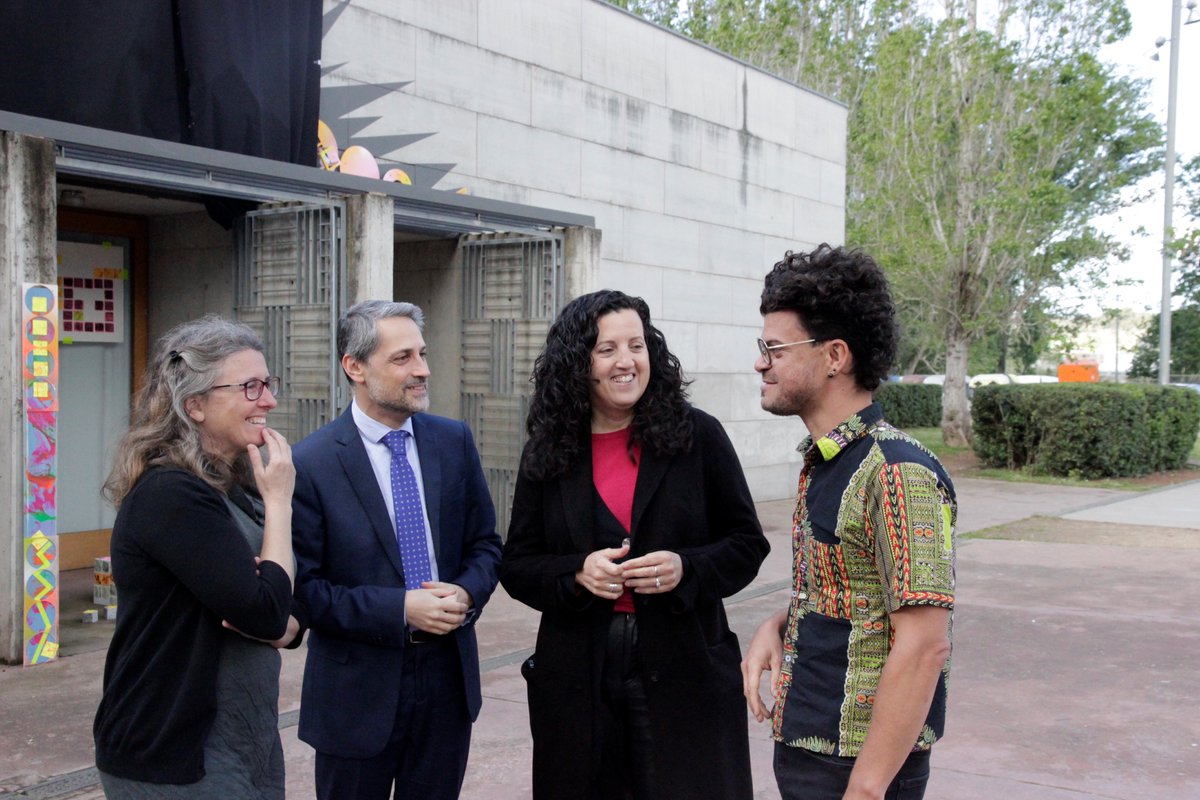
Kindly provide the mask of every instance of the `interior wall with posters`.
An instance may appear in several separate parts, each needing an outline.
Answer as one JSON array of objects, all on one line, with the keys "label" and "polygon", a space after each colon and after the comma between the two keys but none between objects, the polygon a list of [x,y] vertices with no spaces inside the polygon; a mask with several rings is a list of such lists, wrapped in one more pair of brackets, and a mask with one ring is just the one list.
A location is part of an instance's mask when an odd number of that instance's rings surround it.
[{"label": "interior wall with posters", "polygon": [[58,278],[62,325],[60,348],[60,400],[59,423],[60,441],[71,443],[59,452],[59,484],[70,489],[61,493],[58,512],[60,537],[112,528],[116,511],[99,495],[110,466],[113,449],[129,422],[132,368],[130,257],[130,242],[123,238],[61,233],[58,242]]}]

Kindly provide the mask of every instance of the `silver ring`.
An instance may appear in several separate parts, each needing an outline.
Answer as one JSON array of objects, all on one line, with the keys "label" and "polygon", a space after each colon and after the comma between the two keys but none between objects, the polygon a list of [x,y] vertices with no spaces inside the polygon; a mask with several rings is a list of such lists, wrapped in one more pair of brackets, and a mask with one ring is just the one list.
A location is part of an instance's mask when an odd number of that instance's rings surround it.
[{"label": "silver ring", "polygon": [[613,583],[608,583],[608,592],[617,592],[620,588],[619,584]]},{"label": "silver ring", "polygon": [[654,575],[657,579],[659,573],[659,569],[658,565],[654,565]]},{"label": "silver ring", "polygon": [[661,580],[658,576],[655,579],[655,588],[661,588]]}]

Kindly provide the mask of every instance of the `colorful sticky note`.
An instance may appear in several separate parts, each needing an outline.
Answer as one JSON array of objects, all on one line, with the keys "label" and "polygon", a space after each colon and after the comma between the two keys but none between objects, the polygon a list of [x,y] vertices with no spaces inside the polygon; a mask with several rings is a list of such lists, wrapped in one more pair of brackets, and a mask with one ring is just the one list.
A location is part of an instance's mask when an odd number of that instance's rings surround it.
[{"label": "colorful sticky note", "polygon": [[48,310],[48,305],[47,298],[42,296],[37,296],[32,299],[32,311],[35,313],[46,313]]},{"label": "colorful sticky note", "polygon": [[33,373],[34,377],[48,377],[49,373],[49,365],[43,361],[35,361],[33,364]]},{"label": "colorful sticky note", "polygon": [[49,385],[45,382],[39,382],[34,383],[32,387],[34,397],[41,399],[46,399],[49,395]]},{"label": "colorful sticky note", "polygon": [[31,324],[31,331],[36,336],[45,336],[48,332],[48,328],[46,320],[42,319],[34,319]]}]

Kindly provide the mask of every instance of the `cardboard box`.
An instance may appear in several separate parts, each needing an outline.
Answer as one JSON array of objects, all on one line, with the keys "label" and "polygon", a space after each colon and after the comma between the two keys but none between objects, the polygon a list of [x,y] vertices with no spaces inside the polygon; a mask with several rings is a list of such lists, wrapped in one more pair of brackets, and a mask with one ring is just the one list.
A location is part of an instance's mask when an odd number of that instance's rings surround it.
[{"label": "cardboard box", "polygon": [[113,605],[117,604],[117,592],[112,572],[111,557],[95,558],[94,569],[93,602],[101,606]]}]

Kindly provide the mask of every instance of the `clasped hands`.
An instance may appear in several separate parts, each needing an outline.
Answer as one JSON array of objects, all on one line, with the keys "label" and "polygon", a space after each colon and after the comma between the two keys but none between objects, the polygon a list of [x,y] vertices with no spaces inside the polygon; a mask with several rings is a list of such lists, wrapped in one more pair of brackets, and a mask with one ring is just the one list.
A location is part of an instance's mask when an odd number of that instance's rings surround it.
[{"label": "clasped hands", "polygon": [[576,583],[595,596],[608,600],[616,600],[627,587],[639,594],[656,594],[669,592],[678,586],[683,576],[682,558],[672,551],[655,551],[634,559],[618,562],[629,553],[630,539],[625,539],[621,547],[601,549],[588,554],[583,566],[575,575]]},{"label": "clasped hands", "polygon": [[451,632],[463,624],[469,611],[473,604],[473,598],[464,588],[456,584],[437,581],[422,582],[421,588],[407,591],[405,595],[405,616],[407,624],[419,630],[438,635],[443,635]]}]

